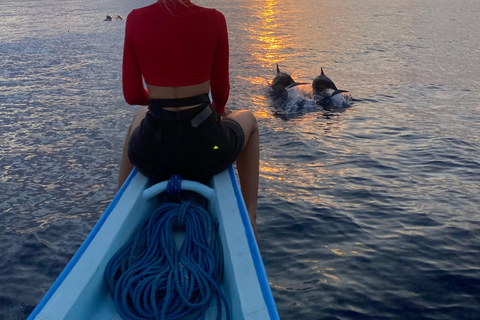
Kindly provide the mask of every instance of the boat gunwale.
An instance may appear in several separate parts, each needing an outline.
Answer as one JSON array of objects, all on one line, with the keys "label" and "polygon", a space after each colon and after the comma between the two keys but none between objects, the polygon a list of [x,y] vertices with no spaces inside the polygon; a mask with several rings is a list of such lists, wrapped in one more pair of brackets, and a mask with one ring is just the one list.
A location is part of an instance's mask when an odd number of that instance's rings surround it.
[{"label": "boat gunwale", "polygon": [[256,239],[253,230],[242,194],[241,193],[239,184],[233,166],[229,166],[228,171],[237,201],[237,205],[239,209],[241,218],[244,226],[248,245],[250,250],[262,294],[271,320],[280,320],[279,316],[268,279],[267,275]]}]

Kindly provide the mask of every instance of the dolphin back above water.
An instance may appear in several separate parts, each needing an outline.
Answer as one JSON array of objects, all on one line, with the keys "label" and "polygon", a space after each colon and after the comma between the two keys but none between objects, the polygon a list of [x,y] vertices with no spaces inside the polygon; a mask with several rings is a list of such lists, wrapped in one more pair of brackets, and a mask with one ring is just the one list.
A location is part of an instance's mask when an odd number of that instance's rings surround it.
[{"label": "dolphin back above water", "polygon": [[322,67],[320,76],[315,78],[311,84],[312,90],[312,94],[294,90],[294,91],[287,90],[293,87],[303,84],[309,84],[311,83],[299,83],[294,81],[292,77],[288,74],[280,71],[277,63],[277,73],[270,85],[273,92],[273,106],[285,113],[296,114],[305,112],[311,110],[315,110],[319,107],[327,111],[342,110],[351,106],[352,99],[347,90],[339,90],[330,78],[326,76]]},{"label": "dolphin back above water", "polygon": [[280,71],[278,64],[277,65],[277,73],[275,77],[272,81],[271,86],[275,93],[281,94],[282,93],[286,90],[295,86],[303,84],[309,84],[307,83],[298,83],[294,81],[292,77],[288,74]]},{"label": "dolphin back above water", "polygon": [[330,95],[333,96],[343,92],[349,92],[346,90],[339,90],[330,78],[326,76],[323,70],[323,68],[321,68],[321,75],[315,78],[312,84],[313,93],[316,94],[320,94],[325,91],[329,89],[333,89],[335,91]]},{"label": "dolphin back above water", "polygon": [[323,108],[323,109],[331,111],[340,109],[350,107],[352,99],[350,94],[341,94],[349,92],[346,90],[339,90],[331,79],[325,75],[322,67],[321,70],[321,74],[317,77],[316,77],[312,83],[312,86],[315,103]]}]

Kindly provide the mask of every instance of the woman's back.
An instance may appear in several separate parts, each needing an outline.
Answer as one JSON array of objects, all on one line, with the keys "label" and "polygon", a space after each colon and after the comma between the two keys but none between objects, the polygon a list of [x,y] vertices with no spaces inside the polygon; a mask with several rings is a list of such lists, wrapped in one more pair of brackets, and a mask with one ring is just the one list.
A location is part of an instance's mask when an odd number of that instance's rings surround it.
[{"label": "woman's back", "polygon": [[155,3],[146,7],[134,10],[128,15],[125,40],[123,73],[124,91],[127,102],[134,102],[135,98],[143,94],[142,74],[146,84],[151,86],[174,87],[194,85],[210,81],[215,110],[221,114],[228,98],[229,85],[228,72],[228,37],[224,15],[216,10],[197,6],[186,1],[187,7],[180,4],[173,6],[165,7],[159,3]]}]

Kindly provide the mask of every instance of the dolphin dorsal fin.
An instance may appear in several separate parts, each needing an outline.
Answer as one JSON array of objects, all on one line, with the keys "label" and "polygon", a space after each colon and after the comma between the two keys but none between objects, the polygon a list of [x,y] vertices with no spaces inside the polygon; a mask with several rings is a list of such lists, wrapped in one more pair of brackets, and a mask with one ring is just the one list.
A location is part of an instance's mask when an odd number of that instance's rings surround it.
[{"label": "dolphin dorsal fin", "polygon": [[[321,70],[321,75],[325,75],[322,67]],[[317,70],[318,70],[318,69],[317,68]]]},{"label": "dolphin dorsal fin", "polygon": [[277,66],[276,64],[277,68],[277,73],[280,73],[279,67],[277,62]]}]

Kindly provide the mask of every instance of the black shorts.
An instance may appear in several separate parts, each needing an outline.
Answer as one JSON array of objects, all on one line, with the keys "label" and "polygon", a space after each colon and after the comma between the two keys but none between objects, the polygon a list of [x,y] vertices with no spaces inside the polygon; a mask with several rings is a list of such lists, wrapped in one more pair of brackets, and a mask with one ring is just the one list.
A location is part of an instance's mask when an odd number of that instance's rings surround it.
[{"label": "black shorts", "polygon": [[140,126],[133,131],[130,138],[128,155],[131,162],[143,174],[154,182],[168,180],[172,174],[180,174],[183,179],[206,182],[212,177],[228,168],[237,158],[243,149],[245,141],[244,133],[240,125],[232,120],[223,120],[213,109],[209,102],[204,103],[197,107],[177,112],[163,109],[156,104],[156,100],[151,100],[149,110]]}]

